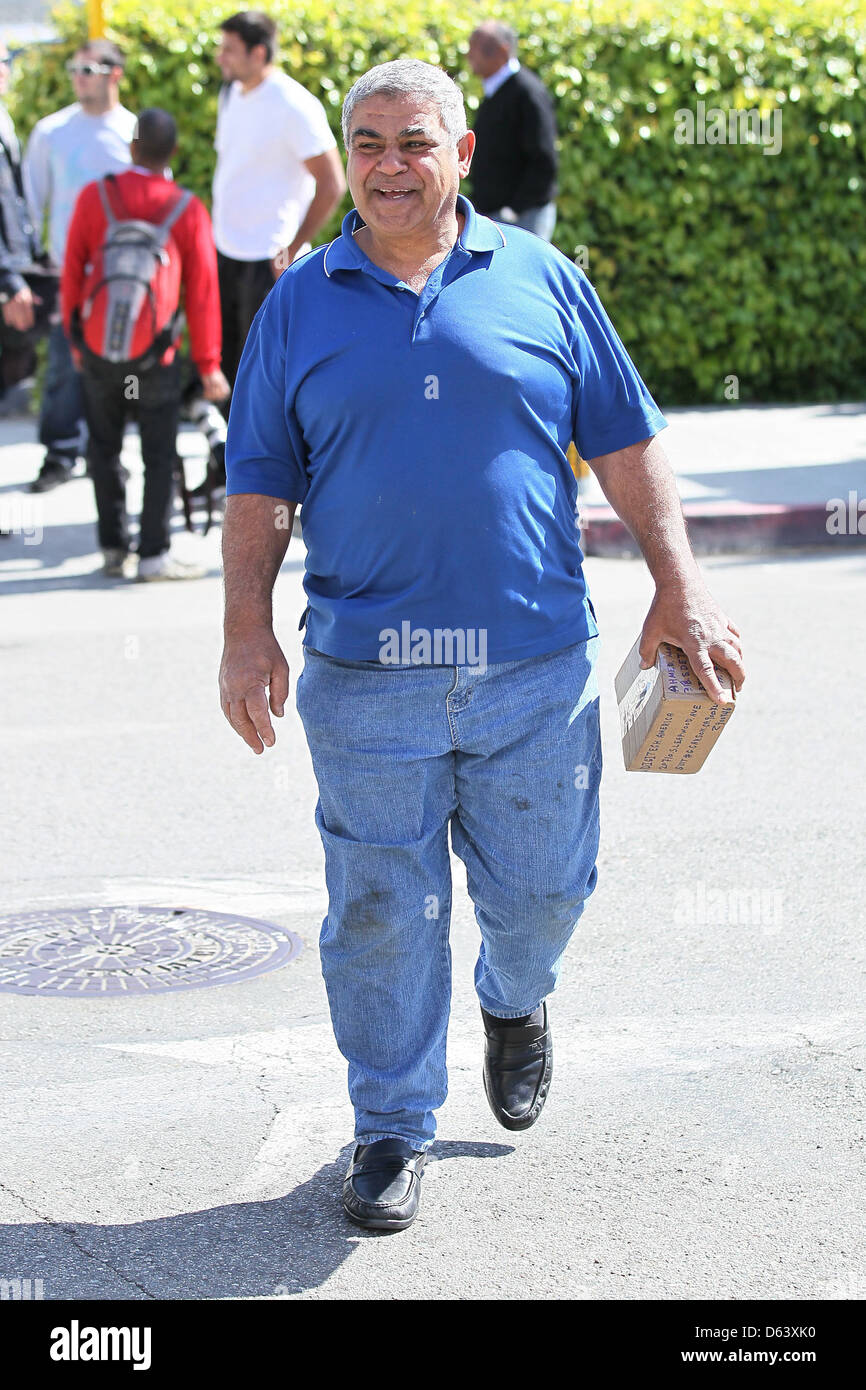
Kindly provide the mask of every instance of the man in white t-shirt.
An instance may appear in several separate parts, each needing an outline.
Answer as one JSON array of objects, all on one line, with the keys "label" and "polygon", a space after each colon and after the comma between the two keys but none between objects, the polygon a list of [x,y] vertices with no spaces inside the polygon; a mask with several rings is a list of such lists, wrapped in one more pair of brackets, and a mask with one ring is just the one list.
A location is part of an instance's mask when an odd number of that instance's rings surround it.
[{"label": "man in white t-shirt", "polygon": [[276,47],[276,25],[261,11],[247,11],[233,15],[221,24],[222,37],[216,58],[226,84],[220,95],[216,135],[217,162],[213,185],[213,227],[218,256],[223,342],[222,368],[232,385],[250,324],[274,281],[287,265],[310,249],[311,240],[342,198],[346,187],[343,165],[321,101],[273,65]]},{"label": "man in white t-shirt", "polygon": [[[93,39],[77,50],[67,66],[77,101],[37,122],[31,134],[23,164],[24,182],[39,230],[47,214],[49,251],[58,271],[62,268],[68,227],[79,191],[87,184],[104,175],[128,168],[131,162],[130,145],[136,122],[135,115],[120,104],[118,90],[124,67],[124,55],[110,40]],[[75,370],[61,322],[53,323],[48,341],[48,361],[41,406],[39,438],[47,450],[39,475],[31,485],[32,491],[44,491],[67,480],[86,443],[81,375]]]}]

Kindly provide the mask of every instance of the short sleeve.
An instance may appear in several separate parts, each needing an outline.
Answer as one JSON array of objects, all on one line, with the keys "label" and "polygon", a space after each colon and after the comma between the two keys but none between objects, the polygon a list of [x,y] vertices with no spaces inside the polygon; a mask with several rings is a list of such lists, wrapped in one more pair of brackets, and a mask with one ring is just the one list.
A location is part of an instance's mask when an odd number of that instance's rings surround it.
[{"label": "short sleeve", "polygon": [[284,117],[286,138],[294,154],[301,163],[336,147],[336,140],[330,128],[323,105],[317,98],[306,90],[292,96],[285,106]]},{"label": "short sleeve", "polygon": [[624,448],[653,436],[667,426],[667,421],[645,385],[587,277],[581,273],[572,350],[577,369],[574,401],[573,436],[582,459],[590,459]]},{"label": "short sleeve", "polygon": [[259,309],[248,334],[238,370],[232,396],[226,443],[227,495],[252,493],[301,503],[308,489],[304,442],[296,419],[287,399],[285,379],[285,354],[289,331],[291,278],[284,272]]}]

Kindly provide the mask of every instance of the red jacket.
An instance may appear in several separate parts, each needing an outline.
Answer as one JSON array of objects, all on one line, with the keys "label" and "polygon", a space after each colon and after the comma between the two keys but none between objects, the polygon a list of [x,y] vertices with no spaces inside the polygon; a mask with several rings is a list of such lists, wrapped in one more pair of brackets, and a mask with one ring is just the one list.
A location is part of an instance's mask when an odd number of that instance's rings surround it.
[{"label": "red jacket", "polygon": [[[194,195],[171,229],[168,251],[180,257],[179,276],[188,326],[192,357],[201,375],[219,370],[221,353],[221,326],[216,254],[210,219],[202,202]],[[105,238],[107,224],[96,181],[80,190],[71,220],[60,284],[61,306],[65,332],[70,335],[73,310],[83,305],[90,262]],[[128,170],[116,175],[117,189],[108,188],[108,199],[113,210],[119,217],[161,222],[180,191],[177,184],[157,173],[145,174]],[[141,325],[132,341],[132,357],[146,350],[148,343],[136,339],[147,336],[147,326]],[[163,365],[171,361],[178,345],[176,341],[161,358]],[[157,307],[167,313],[174,310],[174,304]]]}]

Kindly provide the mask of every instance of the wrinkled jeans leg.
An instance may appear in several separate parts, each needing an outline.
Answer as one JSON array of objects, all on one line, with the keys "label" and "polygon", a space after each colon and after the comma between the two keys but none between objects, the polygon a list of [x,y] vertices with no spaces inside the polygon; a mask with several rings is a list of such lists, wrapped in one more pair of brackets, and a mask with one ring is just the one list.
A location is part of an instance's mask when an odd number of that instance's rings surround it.
[{"label": "wrinkled jeans leg", "polygon": [[320,934],[321,962],[337,1046],[348,1061],[349,1094],[355,1110],[355,1137],[364,1143],[394,1135],[424,1150],[435,1138],[435,1114],[447,1095],[446,1042],[451,990],[450,918],[451,882],[447,829],[454,806],[454,761],[444,712],[454,668],[400,670],[373,664],[337,661],[307,650],[297,689],[297,706],[307,737],[319,790],[316,820],[325,851],[328,909]]},{"label": "wrinkled jeans leg", "polygon": [[596,860],[599,838],[598,797],[602,766],[598,695],[595,666],[599,638],[593,638],[531,661],[491,666],[483,680],[459,667],[467,687],[459,704],[460,681],[451,699],[459,705],[452,716],[459,743],[456,774],[458,809],[452,824],[452,844],[466,865],[468,886],[482,938],[475,974],[476,992],[484,1010],[504,1018],[530,1013],[555,988],[567,946],[597,879]]}]

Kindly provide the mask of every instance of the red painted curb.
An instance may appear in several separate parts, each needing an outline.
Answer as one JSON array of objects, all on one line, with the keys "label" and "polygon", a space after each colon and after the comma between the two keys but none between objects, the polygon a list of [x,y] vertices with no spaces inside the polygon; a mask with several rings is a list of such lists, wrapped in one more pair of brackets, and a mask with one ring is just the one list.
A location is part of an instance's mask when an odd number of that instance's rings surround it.
[{"label": "red painted curb", "polygon": [[[754,504],[726,501],[722,502],[685,503],[683,509],[693,550],[698,554],[729,553],[757,553],[790,548],[833,547],[837,549],[866,544],[866,535],[855,532],[832,534],[827,530],[828,512],[826,506],[819,504]],[[594,505],[581,508],[581,545],[585,554],[600,556],[639,555],[639,549],[627,528],[610,506]]]}]

